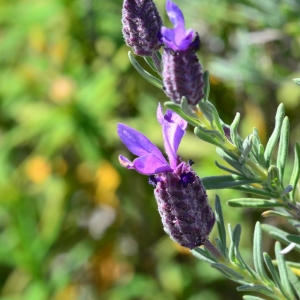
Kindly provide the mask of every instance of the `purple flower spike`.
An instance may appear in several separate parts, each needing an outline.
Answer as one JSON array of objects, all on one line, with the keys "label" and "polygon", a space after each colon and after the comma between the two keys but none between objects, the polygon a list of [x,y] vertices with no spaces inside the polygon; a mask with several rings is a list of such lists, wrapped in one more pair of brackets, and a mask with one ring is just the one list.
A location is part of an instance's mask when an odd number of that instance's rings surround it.
[{"label": "purple flower spike", "polygon": [[189,105],[194,106],[203,99],[204,95],[203,89],[204,85],[202,70],[202,68],[195,52],[200,47],[200,39],[197,33],[190,29],[186,31],[185,27],[183,15],[178,6],[169,0],[167,0],[166,8],[169,17],[174,26],[173,30],[162,26],[161,33],[161,40],[165,46],[162,59],[163,63],[163,75],[164,89],[167,96],[172,99],[175,103],[180,104],[183,97],[186,98]]},{"label": "purple flower spike", "polygon": [[215,223],[215,217],[211,208],[209,205],[205,189],[200,179],[195,173],[191,167],[193,163],[191,160],[187,163],[181,161],[177,153],[178,148],[187,126],[187,122],[182,119],[179,115],[169,110],[164,114],[159,103],[157,111],[157,118],[162,127],[165,149],[169,159],[170,164],[169,166],[159,149],[142,134],[134,129],[122,124],[118,124],[118,133],[121,140],[132,153],[139,157],[131,161],[125,157],[120,155],[119,158],[121,165],[129,169],[134,169],[139,172],[146,175],[150,175],[148,182],[155,187],[154,193],[158,206],[159,211],[165,231],[175,241],[187,248],[192,249],[203,244],[207,238]]},{"label": "purple flower spike", "polygon": [[155,51],[161,47],[161,43],[158,36],[160,32],[160,29],[163,23],[154,3],[152,0],[124,0],[122,12],[122,19],[123,29],[122,27],[123,34],[126,44],[132,48],[135,54],[142,56],[152,56]]},{"label": "purple flower spike", "polygon": [[166,10],[170,20],[174,26],[174,29],[170,29],[164,26],[161,29],[162,41],[166,46],[175,51],[183,51],[187,49],[195,38],[196,32],[191,29],[185,30],[185,24],[183,15],[181,11],[177,5],[171,1],[167,0],[166,5]]}]

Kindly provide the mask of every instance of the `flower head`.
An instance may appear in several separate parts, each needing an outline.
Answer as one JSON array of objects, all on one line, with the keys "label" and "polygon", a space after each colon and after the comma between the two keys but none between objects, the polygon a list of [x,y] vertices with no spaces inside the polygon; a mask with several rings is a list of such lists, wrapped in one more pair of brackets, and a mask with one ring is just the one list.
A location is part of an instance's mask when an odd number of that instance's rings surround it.
[{"label": "flower head", "polygon": [[154,3],[152,0],[124,0],[122,12],[122,19],[123,29],[122,27],[123,34],[126,44],[132,48],[135,54],[142,56],[152,56],[153,53],[161,47],[161,43],[158,36],[163,23]]},{"label": "flower head", "polygon": [[169,165],[158,148],[152,143],[141,133],[123,124],[118,124],[118,133],[121,140],[132,153],[139,156],[131,162],[125,157],[120,155],[119,158],[121,165],[130,169],[134,169],[142,174],[149,175],[149,183],[155,187],[154,193],[165,232],[175,241],[181,245],[191,249],[203,244],[210,232],[215,222],[215,218],[211,208],[208,203],[206,192],[204,187],[200,179],[191,168],[192,163],[191,159],[188,163],[182,162],[177,154],[178,147],[187,127],[187,122],[174,112],[168,110],[164,116],[161,107],[159,104],[157,111],[157,118],[162,127],[165,150],[169,159]]},{"label": "flower head", "polygon": [[164,90],[167,96],[171,98],[176,103],[181,103],[182,97],[186,98],[189,105],[195,106],[200,101],[203,99],[204,95],[203,89],[204,83],[201,64],[200,64],[195,51],[200,47],[200,39],[197,33],[191,29],[186,30],[185,27],[183,14],[177,5],[170,0],[167,0],[166,9],[169,17],[175,28],[167,28],[163,26],[161,30],[161,42],[165,45],[162,58],[163,64],[163,73]]},{"label": "flower head", "polygon": [[124,124],[118,124],[118,133],[120,138],[127,148],[134,154],[138,156],[132,162],[122,155],[119,156],[119,160],[121,165],[129,169],[133,169],[145,175],[152,175],[165,172],[171,172],[177,167],[178,163],[177,151],[181,140],[185,132],[188,123],[176,114],[168,110],[164,116],[161,107],[159,104],[157,111],[157,117],[162,127],[165,149],[169,159],[170,165],[166,160],[159,149],[145,136],[141,133],[130,127]]}]

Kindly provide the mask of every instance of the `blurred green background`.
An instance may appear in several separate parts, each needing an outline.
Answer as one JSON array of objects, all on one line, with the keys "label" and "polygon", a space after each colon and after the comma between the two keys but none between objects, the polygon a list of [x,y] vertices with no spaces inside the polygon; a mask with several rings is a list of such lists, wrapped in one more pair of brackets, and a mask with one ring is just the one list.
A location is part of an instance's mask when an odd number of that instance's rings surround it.
[{"label": "blurred green background", "polygon": [[[164,93],[146,82],[131,66],[127,57],[128,47],[124,44],[121,32],[121,0],[0,0],[0,280],[1,300],[60,300],[95,299],[120,300],[180,299],[197,300],[240,299],[242,295],[235,291],[235,284],[226,280],[208,265],[193,258],[187,250],[173,243],[163,231],[153,195],[153,188],[147,184],[146,177],[120,167],[117,158],[120,153],[132,157],[118,139],[116,133],[116,122],[123,122],[138,129],[161,147],[162,138],[155,114],[157,103],[167,101]],[[300,2],[296,0],[274,1],[236,0],[183,0],[177,2],[184,11],[188,28],[193,27],[201,36],[202,46],[199,55],[204,68],[211,72],[211,101],[216,105],[223,120],[230,124],[237,110],[242,113],[241,135],[245,137],[256,125],[264,142],[274,126],[274,114],[279,103],[283,101],[291,121],[292,143],[300,136],[299,110],[300,106],[300,89],[290,79],[300,76]],[[213,164],[217,158],[214,148],[198,140],[190,130],[180,146],[179,153],[184,159],[193,159],[196,163],[195,168],[200,177],[222,174]],[[240,221],[243,228],[242,252],[247,260],[251,261],[251,237],[254,221],[260,219],[260,212],[227,208],[225,202],[239,194],[231,190],[218,192],[224,204],[225,221],[234,225]],[[165,22],[169,24],[164,12],[164,1],[156,0],[157,6]],[[265,239],[264,251],[272,251],[272,242]],[[216,191],[209,191],[209,196],[212,206]],[[281,226],[275,218],[273,225]]]}]

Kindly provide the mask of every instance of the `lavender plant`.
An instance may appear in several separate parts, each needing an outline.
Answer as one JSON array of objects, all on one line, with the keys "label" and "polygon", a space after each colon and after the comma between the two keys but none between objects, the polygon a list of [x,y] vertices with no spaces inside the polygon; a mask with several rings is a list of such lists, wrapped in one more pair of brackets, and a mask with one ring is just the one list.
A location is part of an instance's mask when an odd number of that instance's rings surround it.
[{"label": "lavender plant", "polygon": [[[294,148],[294,167],[289,180],[289,184],[285,184],[284,177],[289,145],[289,120],[285,115],[284,106],[280,103],[275,118],[275,128],[265,147],[261,143],[258,131],[255,127],[252,133],[244,139],[237,133],[241,115],[237,113],[232,124],[225,124],[221,119],[215,107],[209,100],[209,71],[202,72],[202,68],[195,52],[200,47],[200,39],[197,33],[191,29],[186,30],[182,12],[176,4],[167,0],[166,10],[174,28],[164,27],[154,4],[149,0],[125,1],[123,11],[123,31],[126,42],[137,55],[141,55],[158,76],[153,76],[141,67],[133,55],[129,52],[129,59],[140,74],[151,83],[164,91],[171,101],[164,103],[168,110],[164,115],[159,104],[157,112],[157,118],[162,127],[165,150],[169,160],[169,164],[158,148],[141,133],[123,124],[118,124],[118,134],[124,144],[137,158],[131,161],[120,154],[119,160],[122,166],[149,176],[149,183],[154,186],[154,192],[164,229],[174,241],[185,247],[189,248],[195,257],[208,263],[229,279],[238,283],[238,291],[259,293],[261,297],[245,295],[244,299],[263,299],[263,295],[276,299],[300,299],[300,282],[289,266],[299,269],[300,265],[292,262],[286,262],[284,254],[292,250],[300,251],[300,238],[298,234],[291,234],[270,225],[262,225],[257,222],[253,236],[253,268],[244,260],[239,250],[239,244],[241,233],[241,227],[238,223],[234,228],[228,225],[230,244],[228,248],[221,202],[217,195],[215,202],[215,214],[209,205],[206,190],[215,189],[234,189],[253,195],[252,197],[227,200],[227,205],[235,207],[265,208],[264,217],[277,216],[285,219],[295,228],[295,232],[299,232],[300,206],[296,192],[300,171],[300,148],[297,142]],[[217,162],[217,166],[229,175],[199,178],[191,167],[193,162],[182,162],[177,153],[179,144],[185,133],[187,124],[193,125],[195,134],[203,141],[215,145],[218,154],[230,167]],[[276,239],[275,250],[276,260],[272,260],[270,256],[262,251],[262,229]],[[209,241],[209,235],[216,221],[219,236],[214,242]],[[137,34],[138,30],[131,23],[144,25],[140,31],[153,33],[147,35],[147,45],[144,41],[144,37]],[[146,21],[155,16],[155,31]],[[149,53],[149,45],[163,45],[162,55],[158,50],[158,46],[152,47]],[[278,143],[276,162],[272,159]],[[283,251],[280,242],[288,246]],[[295,83],[299,85],[300,79],[295,79]],[[128,43],[129,36],[135,36]],[[161,29],[156,30],[158,23]]]}]

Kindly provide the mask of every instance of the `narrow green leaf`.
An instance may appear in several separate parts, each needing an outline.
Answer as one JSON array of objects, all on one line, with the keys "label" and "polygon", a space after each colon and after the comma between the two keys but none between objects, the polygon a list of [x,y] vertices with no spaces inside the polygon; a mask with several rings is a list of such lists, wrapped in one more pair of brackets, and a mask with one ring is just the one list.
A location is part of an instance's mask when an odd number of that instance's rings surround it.
[{"label": "narrow green leaf", "polygon": [[220,263],[213,263],[211,266],[214,268],[218,269],[220,271],[227,277],[232,280],[243,280],[244,278],[243,276],[234,270],[228,267],[227,266]]},{"label": "narrow green leaf", "polygon": [[251,291],[261,293],[270,296],[271,296],[275,293],[269,288],[261,285],[252,284],[248,284],[246,285],[245,285],[237,287],[237,291],[242,291],[246,292],[247,291]]},{"label": "narrow green leaf", "polygon": [[270,200],[254,198],[238,198],[240,199],[235,199],[229,200],[228,199],[227,204],[232,207],[241,207],[260,208],[268,208],[279,207],[283,207],[284,205],[276,200]]},{"label": "narrow green leaf", "polygon": [[261,143],[258,132],[259,131],[255,128],[253,128],[253,148],[252,153],[254,156],[259,165],[263,166],[265,168],[264,148]]},{"label": "narrow green leaf", "polygon": [[270,165],[272,154],[280,135],[281,127],[285,112],[284,105],[281,103],[278,108],[277,111],[275,118],[275,127],[273,132],[267,144],[264,155],[265,156],[266,166],[269,167]]},{"label": "narrow green leaf", "polygon": [[250,135],[246,137],[243,143],[242,148],[242,152],[240,157],[239,158],[239,162],[246,162],[249,158],[249,153],[251,152],[253,145],[253,134],[250,134]]},{"label": "narrow green leaf", "polygon": [[223,159],[230,165],[240,173],[244,174],[243,173],[242,165],[238,160],[238,158],[234,157],[220,148],[217,148],[216,151],[219,156]]},{"label": "narrow green leaf", "polygon": [[250,193],[253,194],[258,195],[269,198],[278,198],[278,194],[274,193],[275,192],[268,191],[261,189],[255,188],[257,187],[247,186],[239,186],[237,187],[233,187],[232,189],[241,191],[246,193]]},{"label": "narrow green leaf", "polygon": [[201,101],[197,104],[199,108],[210,123],[213,129],[214,129],[220,133],[224,132],[223,131],[223,128],[221,123],[220,118],[217,111],[215,107],[211,102],[207,101]]},{"label": "narrow green leaf", "polygon": [[233,233],[233,232],[232,228],[230,224],[228,224],[228,230],[229,236],[231,241],[228,254],[229,259],[232,263],[236,263],[236,259],[234,251]]},{"label": "narrow green leaf", "polygon": [[258,154],[258,160],[261,166],[262,165],[265,169],[266,167],[266,165],[264,155],[265,151],[264,148],[262,144],[259,145]]},{"label": "narrow green leaf", "polygon": [[238,175],[239,176],[243,176],[243,174],[233,169],[228,168],[220,164],[216,161],[215,162],[216,166],[219,168],[232,174]]},{"label": "narrow green leaf", "polygon": [[239,251],[239,244],[241,232],[241,227],[238,223],[232,231],[230,224],[228,224],[228,231],[230,236],[231,242],[229,253],[229,257],[231,261],[239,265],[239,268],[244,269],[246,269],[249,273],[256,281],[257,277],[255,273],[251,268],[251,267],[246,264],[241,255]]},{"label": "narrow green leaf", "polygon": [[[271,225],[266,224],[262,224],[261,226],[264,231],[270,235],[275,239],[285,244],[285,245],[289,245],[290,243],[290,242],[287,238],[288,233]],[[298,245],[297,244],[293,250],[296,250],[300,252],[300,246]]]},{"label": "narrow green leaf", "polygon": [[157,70],[151,58],[147,56],[148,57],[143,57],[146,62],[151,68],[153,71],[157,72]]},{"label": "narrow green leaf", "polygon": [[226,259],[228,256],[228,250],[226,244],[226,231],[225,226],[222,209],[220,198],[216,194],[215,201],[215,216],[217,224],[218,231],[221,243],[222,251],[221,251]]},{"label": "narrow green leaf", "polygon": [[204,88],[204,101],[207,101],[209,99],[210,89],[209,75],[209,71],[207,70],[205,70],[203,74]]},{"label": "narrow green leaf", "polygon": [[159,79],[152,75],[141,67],[137,60],[134,57],[130,51],[129,50],[128,55],[129,59],[132,64],[139,74],[152,84],[160,89],[164,88],[163,87],[163,82]]},{"label": "narrow green leaf", "polygon": [[261,144],[261,141],[258,133],[258,129],[254,127],[253,130],[254,142],[254,146],[256,146],[256,147]]},{"label": "narrow green leaf", "polygon": [[187,115],[183,112],[180,104],[177,104],[171,101],[168,101],[164,103],[165,106],[170,109],[177,113],[179,115],[190,124],[195,127],[199,126],[201,123],[197,120],[196,119],[191,117],[192,116]]},{"label": "narrow green leaf", "polygon": [[237,131],[240,120],[240,113],[237,113],[230,127],[230,135],[231,139],[236,147],[239,148],[238,137],[238,133]]},{"label": "narrow green leaf", "polygon": [[194,129],[194,131],[195,135],[199,137],[200,139],[216,146],[219,147],[222,145],[222,140],[223,138],[220,133],[216,130],[208,130],[200,126],[199,126]]},{"label": "narrow green leaf", "polygon": [[244,267],[249,273],[253,278],[255,280],[257,280],[257,275],[253,269],[245,262],[240,253],[238,248],[236,248],[236,252],[235,254],[241,265],[245,266]]},{"label": "narrow green leaf", "polygon": [[254,296],[247,295],[243,296],[243,299],[246,300],[266,300],[263,298],[258,297]]},{"label": "narrow green leaf", "polygon": [[290,268],[288,265],[287,270],[289,281],[291,284],[295,293],[297,294],[299,300],[300,298],[300,282],[298,278]]},{"label": "narrow green leaf", "polygon": [[263,264],[262,251],[262,233],[261,229],[260,224],[261,223],[257,222],[255,228],[253,244],[253,258],[255,269],[262,281],[266,282],[268,284],[271,282],[265,271]]},{"label": "narrow green leaf", "polygon": [[205,251],[201,248],[198,247],[193,249],[192,248],[191,252],[193,255],[194,256],[198,259],[202,260],[210,264],[216,263],[217,262],[213,257],[206,253],[206,251]]},{"label": "narrow green leaf", "polygon": [[298,235],[296,235],[288,234],[286,237],[289,241],[297,244],[300,245],[300,236]]},{"label": "narrow green leaf", "polygon": [[294,161],[294,165],[290,181],[290,184],[293,186],[292,197],[293,202],[295,203],[295,193],[297,189],[297,185],[299,180],[300,168],[300,148],[299,143],[296,142],[294,149],[294,157],[295,155]]},{"label": "narrow green leaf", "polygon": [[213,239],[215,240],[215,243],[218,250],[219,250],[222,254],[223,250],[222,246],[223,248],[221,240],[217,238]]},{"label": "narrow green leaf", "polygon": [[283,121],[281,131],[279,145],[277,157],[277,165],[279,172],[279,177],[283,183],[284,171],[287,158],[289,142],[290,128],[289,121],[288,117],[285,117]]},{"label": "narrow green leaf", "polygon": [[269,217],[273,216],[278,217],[282,217],[286,219],[290,219],[293,218],[292,216],[287,214],[272,210],[268,210],[270,211],[266,211],[262,213],[262,216],[265,217]]},{"label": "narrow green leaf", "polygon": [[278,264],[278,268],[281,281],[281,283],[287,294],[292,298],[289,299],[293,299],[293,296],[294,294],[290,284],[287,271],[287,267],[285,263],[285,260],[284,255],[283,255],[279,253],[282,249],[280,244],[281,243],[277,242],[275,244],[275,253]]},{"label": "narrow green leaf", "polygon": [[268,176],[267,183],[270,190],[276,192],[280,183],[280,178],[279,171],[277,167],[273,165],[271,165],[268,170]]},{"label": "narrow green leaf", "polygon": [[237,256],[237,252],[239,245],[241,233],[241,225],[239,224],[237,224],[234,229],[232,233],[232,240],[233,248],[235,256],[236,258]]},{"label": "narrow green leaf", "polygon": [[246,179],[242,177],[240,177],[236,175],[225,175],[221,176],[213,176],[205,177],[201,178],[202,182],[207,190],[215,189],[219,189],[230,188],[242,185],[248,184],[257,183],[257,180],[253,179]]},{"label": "narrow green leaf", "polygon": [[[300,263],[296,263],[291,261],[286,261],[286,264],[290,267],[294,268],[299,269],[300,272]],[[275,265],[275,262],[274,263]]]},{"label": "narrow green leaf", "polygon": [[232,234],[232,239],[234,254],[237,259],[239,258],[238,255],[239,252],[238,252],[240,241],[242,230],[241,226],[242,225],[238,224],[234,227]]},{"label": "narrow green leaf", "polygon": [[285,292],[281,284],[280,278],[278,273],[272,262],[271,258],[270,257],[267,253],[263,253],[264,259],[268,269],[269,270],[275,284],[281,291],[284,295],[285,293]]}]

